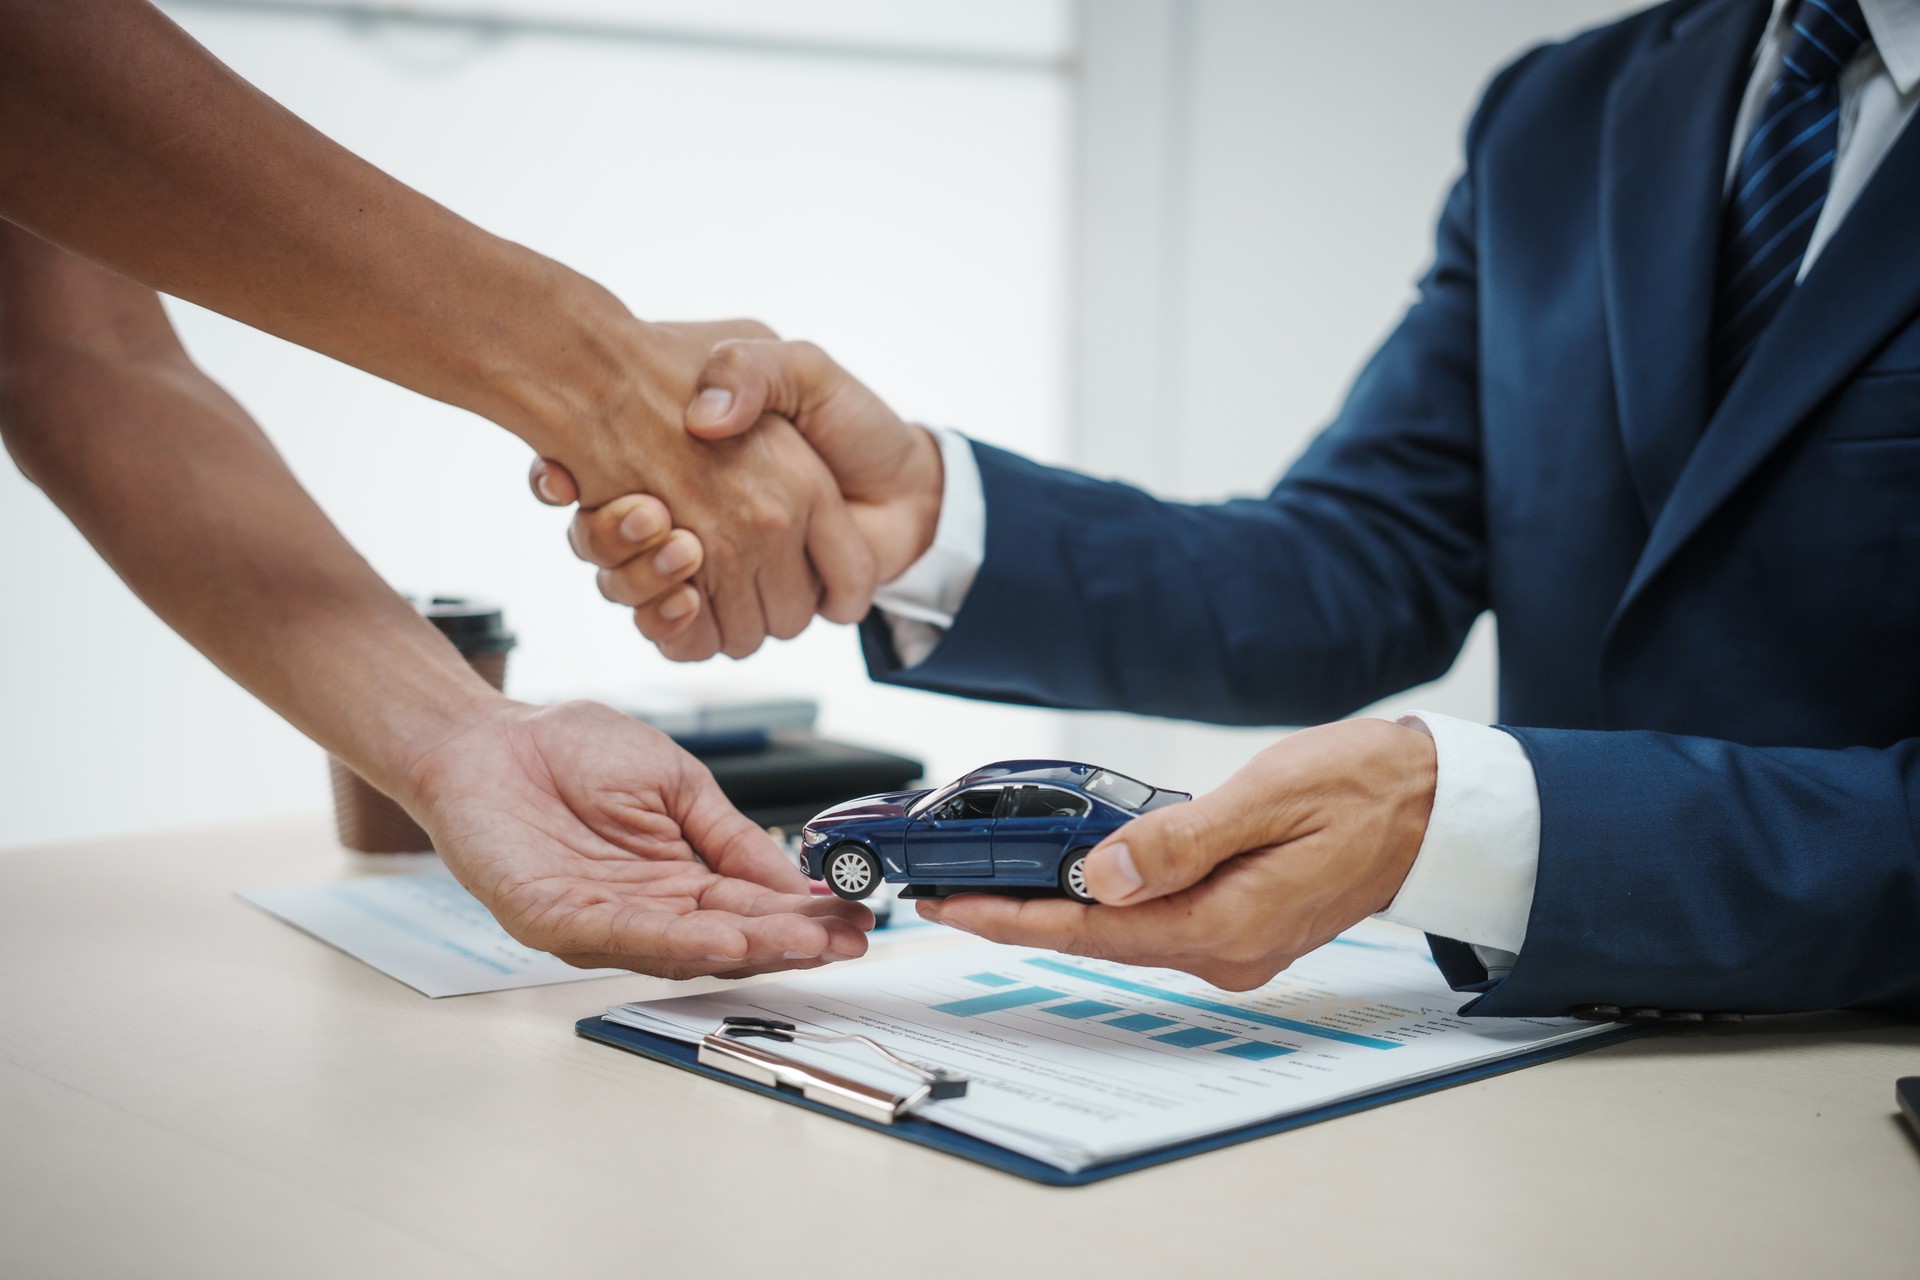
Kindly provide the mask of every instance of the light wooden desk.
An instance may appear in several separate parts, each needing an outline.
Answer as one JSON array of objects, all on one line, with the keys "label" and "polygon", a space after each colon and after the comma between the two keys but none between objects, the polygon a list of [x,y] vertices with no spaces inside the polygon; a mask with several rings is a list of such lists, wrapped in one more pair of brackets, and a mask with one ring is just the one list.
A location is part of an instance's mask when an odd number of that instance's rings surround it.
[{"label": "light wooden desk", "polygon": [[230,897],[233,888],[334,878],[349,864],[315,822],[0,853],[0,1276],[48,1276],[914,1276],[1619,1276],[1920,1276],[1920,1150],[1894,1120],[1893,1079],[1920,1071],[1920,1026],[1847,1014],[1772,1020],[1615,1047],[1079,1190],[1049,1190],[632,1058],[574,1037],[575,1018],[667,988],[637,976],[432,1002]]}]

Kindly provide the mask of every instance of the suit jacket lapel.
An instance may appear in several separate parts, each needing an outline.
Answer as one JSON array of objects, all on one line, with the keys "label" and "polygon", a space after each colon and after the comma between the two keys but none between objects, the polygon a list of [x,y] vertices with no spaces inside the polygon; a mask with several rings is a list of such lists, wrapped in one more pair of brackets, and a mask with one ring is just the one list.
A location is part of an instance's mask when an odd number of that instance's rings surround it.
[{"label": "suit jacket lapel", "polygon": [[1871,357],[1888,336],[1920,311],[1920,142],[1920,130],[1910,121],[1813,265],[1787,299],[1713,417],[1657,521],[1620,606],[1623,611],[1686,542],[1766,459]]},{"label": "suit jacket lapel", "polygon": [[1608,336],[1626,460],[1648,524],[1655,522],[1705,425],[1708,405],[1707,358],[1727,149],[1751,58],[1769,14],[1767,0],[1712,0],[1682,15],[1668,32],[1631,63],[1610,95],[1603,126],[1601,187],[1601,264]]}]

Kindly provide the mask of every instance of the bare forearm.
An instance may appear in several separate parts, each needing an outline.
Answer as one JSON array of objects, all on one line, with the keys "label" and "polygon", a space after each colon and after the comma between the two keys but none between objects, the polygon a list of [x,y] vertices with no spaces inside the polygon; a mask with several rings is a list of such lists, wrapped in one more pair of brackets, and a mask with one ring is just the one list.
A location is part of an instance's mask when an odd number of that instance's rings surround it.
[{"label": "bare forearm", "polygon": [[151,608],[234,679],[383,788],[405,798],[412,761],[499,701],[445,640],[384,583],[326,519],[244,411],[198,370],[181,349],[153,293],[0,224],[0,426],[17,461]]},{"label": "bare forearm", "polygon": [[795,634],[827,593],[840,616],[864,611],[872,565],[822,463],[791,428],[775,423],[742,439],[705,443],[681,431],[694,379],[716,340],[766,332],[754,326],[644,325],[604,290],[567,268],[476,228],[337,146],[256,91],[143,0],[0,0],[0,217],[145,285],[192,301],[496,421],[572,472],[585,506],[637,491],[669,498],[680,523],[700,536],[708,554],[697,581],[713,600],[700,623],[715,631],[713,648],[744,657],[768,633]]},{"label": "bare forearm", "polygon": [[566,424],[592,421],[600,388],[640,357],[637,322],[604,290],[557,263],[476,227],[333,143],[236,75],[144,0],[0,0],[0,215],[115,271],[499,422],[544,451]]}]

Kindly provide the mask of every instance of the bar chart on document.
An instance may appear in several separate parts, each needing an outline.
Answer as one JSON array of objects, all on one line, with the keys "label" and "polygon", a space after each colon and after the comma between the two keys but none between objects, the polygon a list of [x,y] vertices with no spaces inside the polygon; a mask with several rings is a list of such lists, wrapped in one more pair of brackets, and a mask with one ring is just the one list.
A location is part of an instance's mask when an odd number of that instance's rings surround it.
[{"label": "bar chart on document", "polygon": [[[981,943],[817,973],[723,993],[619,1006],[607,1019],[682,1040],[696,1040],[729,1015],[774,1017],[816,1030],[867,1035],[908,1057],[963,1072],[974,1082],[965,1098],[928,1104],[924,1118],[1071,1170],[1448,1073],[1603,1030],[1593,1024],[1555,1019],[1468,1019],[1456,1015],[1463,998],[1446,987],[1419,933],[1369,921],[1308,956],[1259,990],[1232,994],[1180,973]],[[886,1069],[856,1050],[793,1044],[781,1052],[878,1084],[893,1082]]]},{"label": "bar chart on document", "polygon": [[[1397,1049],[1401,1041],[1355,1029],[1418,1015],[1406,1006],[1355,1002],[1307,978],[1282,982],[1249,998],[1236,999],[1223,993],[1204,995],[1127,974],[1117,966],[1057,957],[1036,957],[1022,961],[1017,969],[985,970],[965,976],[964,981],[989,988],[987,992],[929,1005],[931,1012],[956,1017],[976,1017],[1019,1008],[1104,1030],[1142,1036],[1168,1050],[1205,1049],[1245,1061],[1265,1062],[1300,1051],[1322,1041],[1377,1050]],[[1089,984],[1099,989],[1102,998],[1073,998],[1065,988],[1083,989]],[[1338,939],[1331,945],[1373,948],[1384,944]]]}]

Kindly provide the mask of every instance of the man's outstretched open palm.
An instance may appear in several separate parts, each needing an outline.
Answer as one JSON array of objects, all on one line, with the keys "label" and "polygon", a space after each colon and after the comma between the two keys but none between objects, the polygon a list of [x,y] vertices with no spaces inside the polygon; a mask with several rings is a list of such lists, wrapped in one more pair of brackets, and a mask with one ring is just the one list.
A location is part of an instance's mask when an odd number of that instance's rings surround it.
[{"label": "man's outstretched open palm", "polygon": [[584,967],[623,967],[664,977],[741,976],[771,968],[795,968],[863,954],[872,915],[859,905],[809,895],[806,882],[765,832],[729,805],[705,767],[658,732],[602,705],[574,703],[539,709],[515,707],[437,746],[416,766],[417,790],[425,824],[446,864],[516,939]]}]

